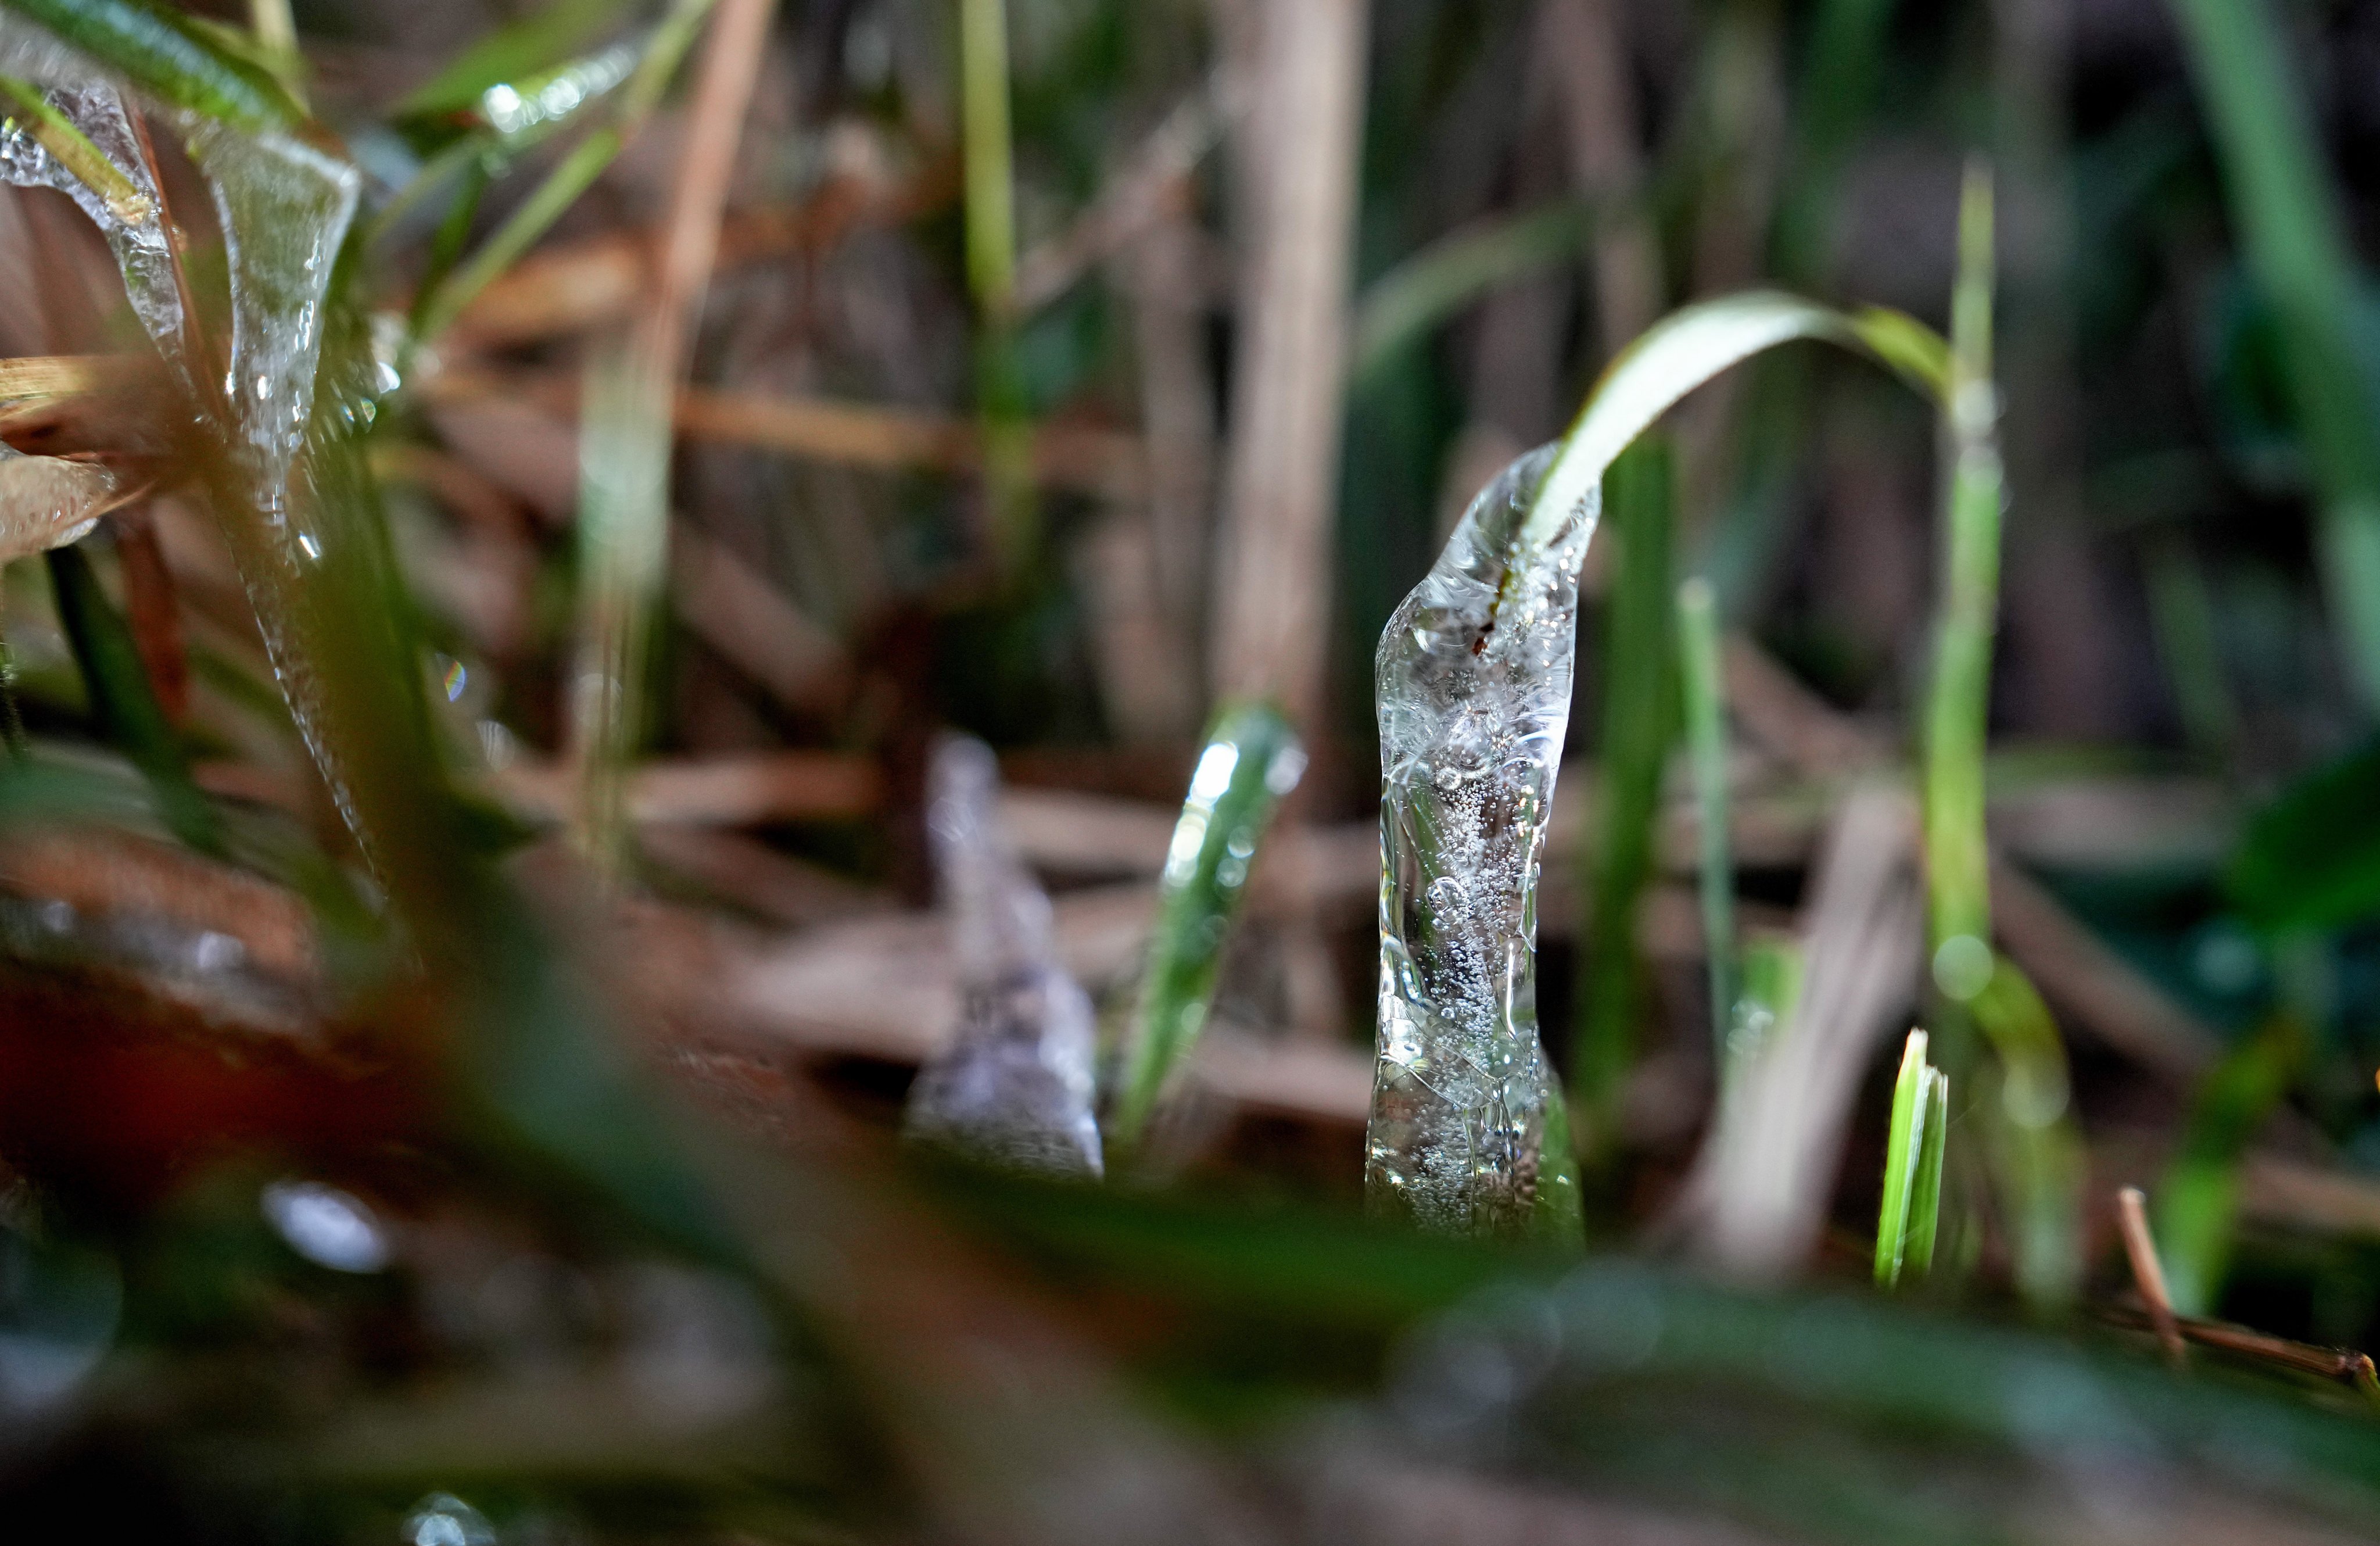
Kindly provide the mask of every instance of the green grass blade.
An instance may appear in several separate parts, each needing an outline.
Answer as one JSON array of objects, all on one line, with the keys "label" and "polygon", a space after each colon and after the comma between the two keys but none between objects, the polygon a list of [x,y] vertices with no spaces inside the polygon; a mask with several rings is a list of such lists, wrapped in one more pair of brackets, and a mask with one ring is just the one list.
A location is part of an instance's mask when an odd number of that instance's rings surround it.
[{"label": "green grass blade", "polygon": [[2368,706],[2380,706],[2380,396],[2356,345],[2366,334],[2356,267],[2335,192],[2304,106],[2305,90],[2287,67],[2282,32],[2262,0],[2174,0],[2249,269],[2277,315],[2289,393],[2318,485],[2322,567],[2344,659]]},{"label": "green grass blade", "polygon": [[1995,957],[1987,983],[1968,1006],[1974,1023],[1990,1043],[2000,1070],[1998,1095],[1982,1111],[2002,1174],[2000,1191],[2010,1201],[2010,1241],[2018,1287],[2029,1304],[2046,1312],[2069,1306],[2080,1290],[2083,1265],[2081,1235],[2087,1159],[2084,1142],[2070,1110],[2069,1065],[2063,1041],[2054,1016],[2024,973],[2005,956]]},{"label": "green grass blade", "polygon": [[1679,588],[1677,604],[1681,675],[1687,740],[1696,799],[1700,844],[1699,887],[1716,1065],[1723,1069],[1737,992],[1737,947],[1734,911],[1734,879],[1730,841],[1729,752],[1715,594],[1708,581],[1694,577]]},{"label": "green grass blade", "polygon": [[580,456],[580,659],[573,674],[572,754],[581,779],[577,835],[600,870],[614,873],[626,858],[625,774],[646,730],[648,661],[656,610],[665,579],[673,382],[653,369],[633,342],[597,358],[588,371]]},{"label": "green grass blade", "polygon": [[2227,874],[2227,891],[2252,925],[2268,933],[2329,929],[2380,914],[2380,740],[2373,740],[2299,778],[2253,815]]},{"label": "green grass blade", "polygon": [[1679,722],[1671,575],[1675,491],[1674,457],[1667,439],[1656,436],[1641,441],[1620,456],[1606,482],[1606,519],[1617,550],[1604,653],[1603,714],[1594,840],[1585,854],[1586,930],[1572,1066],[1584,1100],[1597,1120],[1589,1142],[1597,1149],[1608,1148],[1615,1103],[1635,1046],[1642,968],[1634,940],[1639,903],[1652,873],[1661,780]]},{"label": "green grass blade", "polygon": [[88,557],[77,546],[50,549],[45,556],[55,590],[59,618],[83,676],[102,732],[128,758],[149,784],[161,817],[176,836],[198,850],[217,855],[223,851],[223,838],[213,808],[193,780],[183,747],[156,699],[129,629],[105,597]]},{"label": "green grass blade", "polygon": [[1907,1039],[1895,1086],[1888,1133],[1884,1180],[1875,1252],[1875,1278],[1879,1286],[1896,1286],[1904,1268],[1912,1206],[1912,1195],[1925,1150],[1925,1126],[1929,1109],[1926,1054],[1927,1038],[1924,1030],[1912,1030]]},{"label": "green grass blade", "polygon": [[[1925,712],[1925,833],[1929,907],[1929,941],[1937,980],[1954,1000],[1969,999],[1988,976],[1989,901],[1985,825],[1984,757],[1998,597],[2003,475],[1996,432],[1997,400],[1992,377],[1992,202],[1988,172],[1977,164],[1968,170],[1961,208],[1959,277],[1954,294],[1950,377],[1945,412],[1948,457],[1944,585],[1936,633],[1936,659]],[[1959,973],[1961,962],[1979,962],[1986,969]]]},{"label": "green grass blade", "polygon": [[2285,1095],[2307,1053],[2305,1034],[2292,1018],[2278,1015],[2234,1049],[2207,1074],[2197,1093],[2180,1151],[2155,1194],[2155,1236],[2174,1308],[2184,1316],[2213,1313],[2228,1270],[2238,1202],[2240,1158],[2259,1126]]},{"label": "green grass blade", "polygon": [[1160,907],[1110,1129],[1119,1146],[1137,1142],[1174,1072],[1194,1045],[1211,1003],[1221,950],[1242,901],[1253,858],[1281,798],[1294,787],[1306,761],[1296,733],[1275,706],[1257,702],[1227,705],[1216,714],[1193,775],[1161,877]]},{"label": "green grass blade", "polygon": [[625,142],[620,129],[607,126],[589,134],[563,160],[481,246],[432,292],[431,298],[421,307],[417,340],[426,342],[439,335],[484,288],[519,259],[610,165]]},{"label": "green grass blade", "polygon": [[39,24],[61,40],[164,102],[250,131],[291,126],[306,115],[271,73],[225,49],[186,17],[134,0],[0,0],[8,9]]},{"label": "green grass blade", "polygon": [[1599,205],[1576,199],[1561,199],[1440,238],[1407,259],[1371,284],[1357,304],[1352,334],[1348,376],[1351,385],[1363,384],[1404,345],[1487,293],[1539,268],[1580,253],[1601,217]]},{"label": "green grass blade", "polygon": [[1921,1277],[1930,1274],[1937,1237],[1943,1167],[1949,1118],[1947,1075],[1930,1066],[1924,1072],[1924,1106],[1919,1150],[1911,1184],[1903,1260],[1903,1272]]},{"label": "green grass blade", "polygon": [[976,345],[977,404],[983,440],[985,484],[995,549],[1003,571],[1015,574],[1038,545],[1038,502],[1031,464],[1031,436],[1016,339],[1014,191],[1006,8],[1004,0],[960,0],[965,269],[978,320]]}]

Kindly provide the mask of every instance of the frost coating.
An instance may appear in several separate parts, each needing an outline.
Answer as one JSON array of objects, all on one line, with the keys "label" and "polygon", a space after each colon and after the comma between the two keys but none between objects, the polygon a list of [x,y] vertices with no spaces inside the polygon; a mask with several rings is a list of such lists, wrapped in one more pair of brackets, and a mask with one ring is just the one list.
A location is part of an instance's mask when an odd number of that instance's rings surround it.
[{"label": "frost coating", "polygon": [[909,1137],[1024,1169],[1095,1177],[1102,1173],[1101,1143],[1093,1113],[1095,1034],[1090,1001],[1054,956],[1049,900],[1002,836],[997,819],[998,773],[990,749],[971,737],[947,736],[937,745],[930,773],[929,829],[943,909],[950,919],[962,997],[961,1019],[952,1045],[920,1073],[910,1093],[904,1126]]},{"label": "frost coating", "polygon": [[1366,1191],[1371,1208],[1450,1234],[1577,1233],[1577,1204],[1560,1086],[1539,1043],[1535,996],[1536,895],[1543,842],[1571,702],[1578,573],[1600,508],[1599,486],[1561,515],[1541,545],[1522,535],[1531,501],[1556,449],[1548,445],[1516,460],[1472,504],[1433,569],[1390,617],[1375,660],[1382,767],[1379,1002],[1376,1079],[1366,1141]]}]

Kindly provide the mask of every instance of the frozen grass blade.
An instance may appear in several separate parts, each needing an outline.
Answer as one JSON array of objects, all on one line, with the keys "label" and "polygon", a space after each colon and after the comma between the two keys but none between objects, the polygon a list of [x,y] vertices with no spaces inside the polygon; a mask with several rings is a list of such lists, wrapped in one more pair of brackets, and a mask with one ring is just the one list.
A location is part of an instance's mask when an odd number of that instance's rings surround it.
[{"label": "frozen grass blade", "polygon": [[[1947,349],[1937,335],[1902,315],[1876,310],[1850,314],[1776,292],[1753,292],[1684,309],[1656,326],[1615,359],[1564,439],[1515,463],[1472,504],[1435,566],[1392,615],[1375,659],[1383,768],[1380,1003],[1375,1090],[1366,1142],[1366,1199],[1374,1210],[1457,1234],[1540,1233],[1574,1239],[1583,1226],[1562,1093],[1538,1042],[1535,994],[1535,922],[1540,852],[1567,721],[1575,644],[1576,580],[1615,457],[1683,396],[1730,366],[1799,338],[1828,341],[1886,364],[1939,400]],[[1666,658],[1674,634],[1665,520],[1635,550],[1662,557],[1642,591],[1640,631]],[[1633,672],[1614,686],[1673,716],[1674,687]],[[1625,1045],[1625,1023],[1584,1051],[1586,1077],[1617,1085],[1606,1047]],[[1611,826],[1622,842],[1645,843],[1646,821]]]},{"label": "frozen grass blade", "polygon": [[457,112],[472,106],[489,88],[553,69],[572,55],[592,45],[625,9],[625,0],[556,0],[485,35],[431,79],[396,103],[390,115],[402,120]]},{"label": "frozen grass blade", "polygon": [[1804,970],[1804,955],[1799,939],[1791,934],[1756,934],[1743,945],[1741,956],[1741,990],[1731,1007],[1719,1076],[1723,1097],[1735,1088],[1742,1071],[1767,1048],[1791,1034],[1794,1016],[1801,999]]},{"label": "frozen grass blade", "polygon": [[2352,250],[2305,106],[2305,91],[2286,66],[2283,37],[2264,0],[2173,0],[2210,128],[2248,268],[2277,315],[2289,391],[2317,483],[2321,566],[2344,661],[2368,708],[2380,707],[2380,397],[2369,366],[2371,331]]},{"label": "frozen grass blade", "polygon": [[615,120],[589,133],[471,257],[448,275],[420,310],[416,342],[426,342],[443,331],[480,291],[521,257],[606,169],[651,113],[696,34],[713,0],[674,0],[620,93]]},{"label": "frozen grass blade", "polygon": [[1729,754],[1716,600],[1710,582],[1697,576],[1681,585],[1677,602],[1680,676],[1699,827],[1699,886],[1716,1067],[1724,1070],[1737,995],[1738,961],[1734,906],[1734,880],[1730,842]]},{"label": "frozen grass blade", "polygon": [[1894,1090],[1875,1259],[1875,1276],[1878,1286],[1896,1287],[1911,1261],[1912,1239],[1922,1239],[1925,1258],[1918,1270],[1929,1269],[1938,1214],[1942,1125],[1936,1117],[1937,1104],[1947,1118],[1947,1080],[1926,1062],[1927,1036],[1924,1030],[1912,1030],[1907,1040]]},{"label": "frozen grass blade", "polygon": [[0,97],[7,105],[6,116],[0,116],[0,130],[15,127],[18,118],[45,152],[103,201],[111,215],[127,225],[140,225],[154,217],[154,204],[113,161],[47,100],[39,89],[14,79],[0,77]]},{"label": "frozen grass blade", "polygon": [[1241,903],[1255,854],[1280,800],[1294,787],[1307,761],[1294,731],[1273,705],[1258,702],[1227,705],[1214,719],[1194,773],[1162,872],[1157,928],[1151,937],[1141,991],[1126,1047],[1121,1083],[1110,1126],[1119,1149],[1138,1142],[1168,1084],[1196,1040],[1211,1004],[1221,951]]},{"label": "frozen grass blade", "polygon": [[1666,439],[1648,436],[1621,456],[1605,480],[1613,539],[1618,544],[1605,651],[1605,681],[1595,840],[1587,854],[1585,953],[1572,1065],[1583,1101],[1597,1119],[1586,1138],[1592,1150],[1609,1150],[1617,1096],[1634,1051],[1642,968],[1635,943],[1638,906],[1652,871],[1662,779],[1679,723],[1675,618],[1671,576],[1674,508],[1674,456]]}]

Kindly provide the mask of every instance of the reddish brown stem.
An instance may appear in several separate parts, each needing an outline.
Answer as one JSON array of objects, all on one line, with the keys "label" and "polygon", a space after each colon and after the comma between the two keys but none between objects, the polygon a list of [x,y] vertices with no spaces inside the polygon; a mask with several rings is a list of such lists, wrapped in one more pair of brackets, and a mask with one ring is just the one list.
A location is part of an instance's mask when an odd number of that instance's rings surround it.
[{"label": "reddish brown stem", "polygon": [[120,567],[128,622],[153,692],[168,721],[179,725],[188,713],[188,665],[175,583],[164,558],[151,513],[145,505],[126,507],[115,517],[115,542]]}]

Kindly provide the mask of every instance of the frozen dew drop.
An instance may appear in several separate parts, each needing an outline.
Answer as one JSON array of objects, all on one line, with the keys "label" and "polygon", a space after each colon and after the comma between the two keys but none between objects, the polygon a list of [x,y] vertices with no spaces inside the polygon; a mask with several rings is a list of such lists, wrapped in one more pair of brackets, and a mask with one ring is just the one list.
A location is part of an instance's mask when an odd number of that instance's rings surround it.
[{"label": "frozen dew drop", "polygon": [[400,1537],[407,1546],[495,1546],[498,1536],[491,1522],[475,1507],[450,1493],[433,1492],[419,1501],[404,1522]]},{"label": "frozen dew drop", "polygon": [[1932,960],[1932,974],[1935,983],[1947,997],[1961,1003],[1971,1001],[1983,992],[1994,973],[1994,956],[1988,944],[1974,935],[1961,933],[1946,939],[1937,950]]},{"label": "frozen dew drop", "polygon": [[265,1187],[259,1200],[264,1216],[293,1250],[309,1260],[334,1271],[365,1274],[378,1272],[388,1265],[391,1257],[382,1228],[368,1205],[344,1190],[320,1183],[285,1180]]}]

